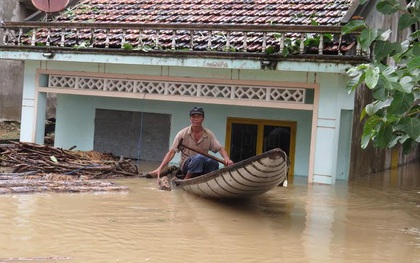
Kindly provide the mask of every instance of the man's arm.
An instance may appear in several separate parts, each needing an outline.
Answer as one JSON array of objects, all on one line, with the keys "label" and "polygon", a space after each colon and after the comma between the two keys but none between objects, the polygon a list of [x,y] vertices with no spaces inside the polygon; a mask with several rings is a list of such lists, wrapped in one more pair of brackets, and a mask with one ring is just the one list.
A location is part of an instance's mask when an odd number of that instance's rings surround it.
[{"label": "man's arm", "polygon": [[159,177],[160,177],[161,172],[164,167],[166,167],[173,158],[175,156],[176,152],[171,149],[170,149],[165,156],[158,168],[153,171],[152,171],[148,174],[156,174],[158,178]]},{"label": "man's arm", "polygon": [[227,166],[233,164],[233,161],[231,160],[230,159],[227,153],[227,152],[224,147],[221,147],[219,151],[219,152],[222,156],[224,160],[224,164]]}]

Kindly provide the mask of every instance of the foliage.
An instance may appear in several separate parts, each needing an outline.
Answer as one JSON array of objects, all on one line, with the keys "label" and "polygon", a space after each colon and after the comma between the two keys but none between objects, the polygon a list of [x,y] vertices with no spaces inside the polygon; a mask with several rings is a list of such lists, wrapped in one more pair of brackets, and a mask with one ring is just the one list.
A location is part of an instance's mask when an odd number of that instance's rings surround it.
[{"label": "foliage", "polygon": [[[307,34],[307,37],[305,41],[304,42],[304,46],[307,47],[317,47],[319,46],[321,37],[320,34]],[[324,44],[326,44],[331,43],[333,38],[332,34],[323,34],[323,40]],[[311,25],[316,26],[317,26],[320,24],[314,20],[311,20]]]},{"label": "foliage", "polygon": [[[290,55],[298,55],[300,51],[300,46],[301,42],[299,39],[286,37],[284,41],[284,47],[281,53],[282,57],[286,57]],[[308,33],[303,43],[304,48],[313,47],[319,47],[321,39],[321,35],[316,33],[317,34],[314,34]],[[323,36],[323,41],[324,45],[332,42],[333,38],[333,34],[322,34]],[[271,46],[266,49],[266,53],[270,54],[275,52],[273,47]],[[320,24],[314,20],[311,20],[311,25],[316,26]],[[273,36],[277,39],[281,38],[281,34],[279,34]]]},{"label": "foliage", "polygon": [[[290,55],[295,55],[299,54],[300,43],[300,39],[285,37],[284,42],[284,47],[282,51],[281,52],[282,57],[286,57]],[[275,46],[271,45],[269,45],[265,50],[266,55],[267,54],[272,54],[277,52]],[[282,34],[274,34],[273,37],[278,40],[280,40],[282,36]]]},{"label": "foliage", "polygon": [[[361,30],[358,40],[364,51],[373,50],[371,62],[352,67],[347,72],[350,78],[346,88],[349,93],[353,91],[362,84],[372,91],[374,101],[364,108],[361,115],[361,121],[365,120],[361,142],[361,147],[366,148],[371,141],[374,147],[383,148],[391,148],[399,145],[403,145],[403,152],[407,153],[415,147],[420,141],[420,45],[419,41],[420,35],[418,28],[402,43],[389,41],[391,31],[371,28],[362,20],[355,20],[348,23],[342,30],[343,34]],[[408,5],[404,7],[400,5],[398,0],[379,0],[375,8],[384,15],[390,15],[398,12],[400,14],[398,24],[398,31],[412,28],[420,23],[420,0],[411,0]],[[360,0],[361,5],[368,0]]]},{"label": "foliage", "polygon": [[133,45],[129,44],[130,43],[126,43],[122,45],[124,46],[122,48],[125,50],[133,50],[134,49]]},{"label": "foliage", "polygon": [[77,50],[87,48],[91,45],[90,41],[84,41],[80,43],[81,44],[75,45],[72,47]]}]

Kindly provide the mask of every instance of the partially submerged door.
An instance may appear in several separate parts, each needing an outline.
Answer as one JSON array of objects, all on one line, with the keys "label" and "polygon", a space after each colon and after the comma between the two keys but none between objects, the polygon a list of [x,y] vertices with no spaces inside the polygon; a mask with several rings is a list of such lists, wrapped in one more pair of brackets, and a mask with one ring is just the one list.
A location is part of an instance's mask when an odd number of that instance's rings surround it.
[{"label": "partially submerged door", "polygon": [[226,147],[232,161],[237,162],[267,151],[276,148],[281,148],[289,157],[292,165],[289,170],[289,180],[292,180],[294,168],[293,168],[295,148],[296,122],[263,120],[257,119],[228,118],[227,123],[227,132]]}]

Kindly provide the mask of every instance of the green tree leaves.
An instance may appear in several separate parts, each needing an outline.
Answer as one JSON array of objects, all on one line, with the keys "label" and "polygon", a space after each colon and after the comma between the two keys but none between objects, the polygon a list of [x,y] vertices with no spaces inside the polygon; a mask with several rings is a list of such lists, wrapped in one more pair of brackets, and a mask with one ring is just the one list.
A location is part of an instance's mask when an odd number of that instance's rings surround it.
[{"label": "green tree leaves", "polygon": [[416,142],[420,142],[420,119],[415,117],[410,117],[412,118],[404,118],[401,122],[403,128],[410,137],[412,139],[416,141]]},{"label": "green tree leaves", "polygon": [[414,95],[411,93],[404,93],[397,91],[396,91],[393,96],[392,102],[390,104],[388,109],[390,113],[397,115],[402,115],[406,112],[411,108],[414,101]]},{"label": "green tree leaves", "polygon": [[379,34],[378,30],[374,29],[364,29],[361,33],[360,38],[359,36],[359,41],[363,50],[365,50],[369,49],[373,42],[374,41],[376,40]]},{"label": "green tree leaves", "polygon": [[419,69],[420,65],[420,57],[418,57],[411,59],[407,64],[407,66],[408,70],[412,70]]},{"label": "green tree leaves", "polygon": [[400,10],[400,5],[398,1],[396,0],[383,0],[385,1],[381,1],[376,5],[377,10],[384,14],[393,14]]},{"label": "green tree leaves", "polygon": [[403,14],[400,18],[399,20],[398,27],[399,30],[403,30],[408,27],[417,22],[417,18],[416,20],[412,15],[408,14]]},{"label": "green tree leaves", "polygon": [[380,41],[377,41],[375,46],[374,53],[376,60],[380,61],[387,58],[389,56],[394,56],[394,55],[399,53],[402,51],[401,44],[399,43],[391,43],[387,41],[383,41],[379,40]]},{"label": "green tree leaves", "polygon": [[343,34],[348,34],[350,33],[358,30],[367,28],[367,27],[366,23],[362,20],[353,20],[343,26],[342,31]]},{"label": "green tree leaves", "polygon": [[[401,144],[405,153],[409,152],[420,140],[420,42],[419,44],[420,34],[418,30],[414,32],[401,43],[389,41],[390,30],[370,29],[363,20],[356,20],[348,23],[342,30],[343,34],[362,30],[358,40],[363,50],[367,50],[373,47],[372,62],[368,64],[361,64],[351,68],[346,72],[350,78],[346,86],[347,92],[352,92],[362,84],[372,91],[374,101],[364,107],[361,116],[361,121],[364,121],[363,132],[361,140],[361,147],[366,148],[371,141],[374,147],[385,148],[390,148]],[[407,29],[412,25],[420,22],[420,0],[411,0],[407,6],[401,7],[398,0],[379,0],[376,9],[387,16],[397,12],[401,14],[398,23],[399,30]],[[367,3],[361,0],[361,4]]]}]

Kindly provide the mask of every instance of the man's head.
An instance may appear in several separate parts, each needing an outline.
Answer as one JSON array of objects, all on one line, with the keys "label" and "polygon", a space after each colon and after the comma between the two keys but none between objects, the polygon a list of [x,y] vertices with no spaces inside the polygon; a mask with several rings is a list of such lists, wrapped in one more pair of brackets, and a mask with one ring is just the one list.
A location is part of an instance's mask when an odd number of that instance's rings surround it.
[{"label": "man's head", "polygon": [[195,107],[191,109],[189,114],[190,116],[190,117],[195,114],[198,114],[203,116],[204,118],[204,112],[203,108],[199,107]]}]

